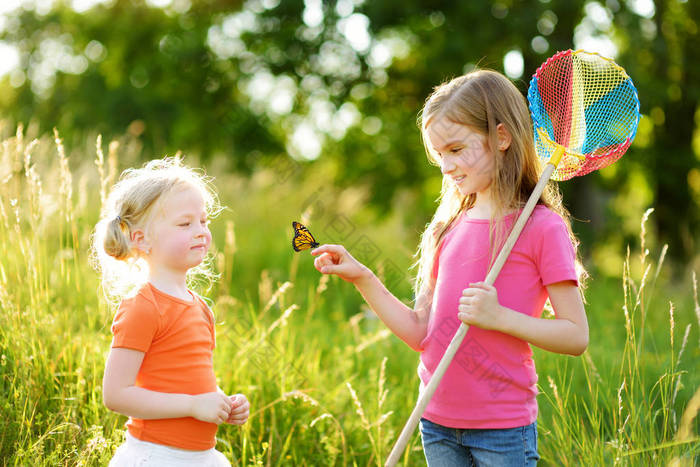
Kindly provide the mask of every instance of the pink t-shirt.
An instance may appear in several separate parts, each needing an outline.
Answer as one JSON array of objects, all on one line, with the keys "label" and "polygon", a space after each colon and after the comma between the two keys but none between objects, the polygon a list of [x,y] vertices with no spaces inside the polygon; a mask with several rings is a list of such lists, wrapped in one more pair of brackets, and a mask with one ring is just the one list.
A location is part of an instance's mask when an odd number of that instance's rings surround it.
[{"label": "pink t-shirt", "polygon": [[[424,413],[424,417],[435,423],[454,428],[512,428],[530,424],[537,419],[537,376],[529,344],[521,339],[499,332],[471,326]],[[500,305],[539,318],[548,295],[545,286],[559,281],[577,281],[575,266],[575,252],[564,223],[560,216],[542,205],[537,205],[494,284]],[[418,371],[423,386],[427,384],[461,322],[457,318],[459,298],[470,283],[484,281],[492,254],[489,250],[489,220],[470,219],[462,215],[445,236],[440,247],[433,272],[436,282],[427,335],[421,344],[421,361]],[[511,214],[505,218],[509,228],[515,220],[517,215]]]}]

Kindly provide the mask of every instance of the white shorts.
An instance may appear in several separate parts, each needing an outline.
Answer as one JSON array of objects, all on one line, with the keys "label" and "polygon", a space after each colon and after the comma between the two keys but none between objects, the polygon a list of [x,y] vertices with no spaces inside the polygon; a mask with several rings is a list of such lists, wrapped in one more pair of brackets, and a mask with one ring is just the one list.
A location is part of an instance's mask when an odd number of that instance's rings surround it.
[{"label": "white shorts", "polygon": [[127,431],[125,441],[116,451],[114,456],[109,463],[109,467],[188,467],[192,466],[213,467],[231,467],[230,463],[222,453],[213,448],[207,450],[191,451],[140,440],[131,435]]}]

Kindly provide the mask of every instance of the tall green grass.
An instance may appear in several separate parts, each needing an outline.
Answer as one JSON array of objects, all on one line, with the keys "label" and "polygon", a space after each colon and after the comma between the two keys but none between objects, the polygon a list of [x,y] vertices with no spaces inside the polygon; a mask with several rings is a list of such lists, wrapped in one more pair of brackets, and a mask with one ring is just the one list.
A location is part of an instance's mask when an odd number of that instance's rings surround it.
[{"label": "tall green grass", "polygon": [[[290,248],[292,219],[306,221],[321,242],[341,241],[354,252],[369,244],[376,248],[366,254],[370,264],[390,281],[397,296],[410,300],[408,268],[419,235],[407,199],[382,218],[365,207],[362,187],[340,190],[325,183],[333,167],[264,164],[248,179],[228,172],[225,159],[208,165],[228,208],[213,224],[215,262],[222,278],[204,294],[212,298],[217,319],[216,373],[224,391],[246,393],[252,404],[250,421],[242,427],[221,426],[217,446],[236,465],[382,465],[417,397],[417,355],[387,331],[367,309],[352,286],[335,278],[319,277],[308,254],[294,254]],[[104,465],[122,440],[125,417],[107,411],[102,404],[101,378],[111,338],[112,310],[102,297],[99,279],[88,263],[89,236],[110,185],[122,169],[137,162],[138,143],[125,139],[110,144],[106,155],[100,138],[74,150],[64,148],[59,134],[34,140],[21,129],[1,143],[0,155],[0,453],[3,465]],[[695,465],[700,457],[698,433],[700,336],[696,278],[691,272],[677,285],[669,279],[662,248],[645,244],[646,216],[640,227],[641,253],[628,252],[620,267],[620,278],[593,277],[587,294],[591,344],[582,358],[572,358],[535,350],[540,383],[539,448],[544,465]],[[425,465],[417,434],[403,459],[403,465]]]}]

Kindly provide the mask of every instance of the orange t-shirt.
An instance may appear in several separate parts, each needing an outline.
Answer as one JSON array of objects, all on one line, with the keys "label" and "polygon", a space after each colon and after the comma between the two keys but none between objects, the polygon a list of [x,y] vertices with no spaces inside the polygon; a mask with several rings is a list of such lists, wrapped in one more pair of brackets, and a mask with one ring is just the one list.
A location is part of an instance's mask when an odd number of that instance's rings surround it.
[{"label": "orange t-shirt", "polygon": [[[214,317],[205,302],[195,294],[189,302],[164,293],[148,283],[134,297],[123,300],[116,314],[112,327],[113,337],[112,348],[128,348],[146,353],[134,384],[142,388],[162,393],[197,394],[217,391],[217,385],[213,369],[213,350],[215,346]],[[144,420],[130,417],[126,425],[131,435],[141,440],[191,450],[205,450],[215,446],[216,424],[201,421],[192,417]]]}]

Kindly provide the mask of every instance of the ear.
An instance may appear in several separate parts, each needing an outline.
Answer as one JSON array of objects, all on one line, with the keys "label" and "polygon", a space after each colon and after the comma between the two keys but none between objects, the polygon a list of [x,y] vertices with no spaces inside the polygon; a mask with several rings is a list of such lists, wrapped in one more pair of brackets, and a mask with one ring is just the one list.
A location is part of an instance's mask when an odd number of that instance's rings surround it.
[{"label": "ear", "polygon": [[505,151],[511,146],[512,136],[503,123],[499,123],[496,128],[497,128],[498,144],[498,151]]},{"label": "ear", "polygon": [[151,248],[150,244],[143,229],[135,229],[131,231],[131,240],[132,248],[136,249],[141,254],[146,255],[150,253]]}]

